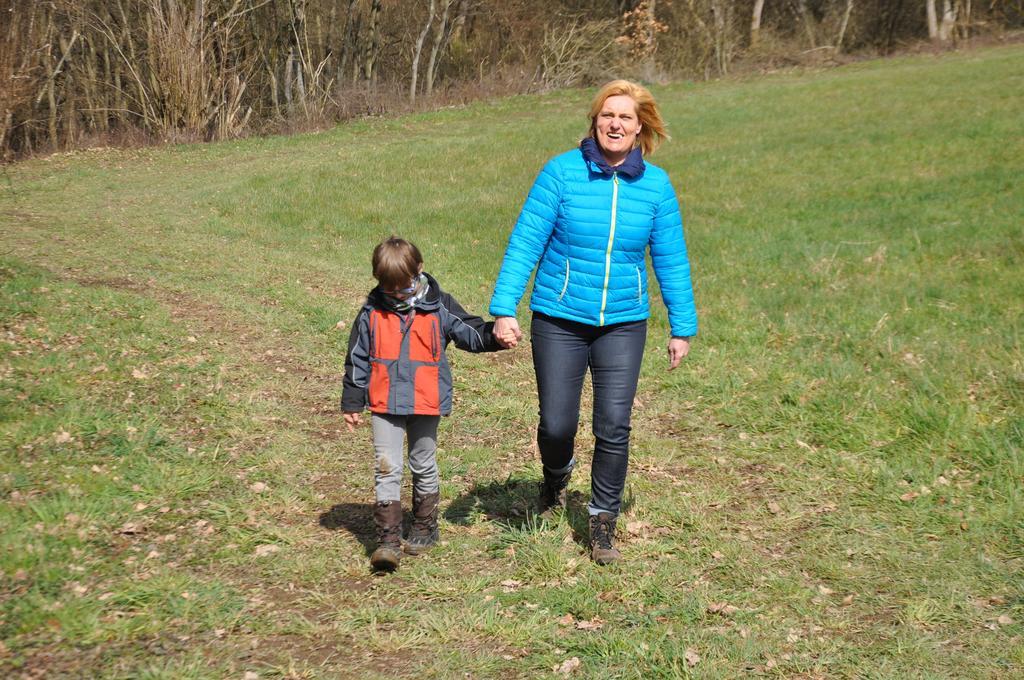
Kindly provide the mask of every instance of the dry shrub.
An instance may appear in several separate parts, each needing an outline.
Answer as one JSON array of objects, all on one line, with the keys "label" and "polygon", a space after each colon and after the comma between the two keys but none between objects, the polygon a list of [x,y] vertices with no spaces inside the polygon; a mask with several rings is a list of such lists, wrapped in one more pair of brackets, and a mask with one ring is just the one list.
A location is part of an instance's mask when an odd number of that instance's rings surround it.
[{"label": "dry shrub", "polygon": [[148,73],[136,72],[143,95],[144,119],[152,130],[169,139],[220,139],[235,136],[245,128],[252,109],[242,104],[246,86],[245,78],[252,66],[235,57],[237,50],[232,48],[239,19],[236,6],[216,15],[202,2],[196,2],[191,12],[174,0],[150,0],[147,7],[145,39]]},{"label": "dry shrub", "polygon": [[556,20],[545,27],[540,55],[539,82],[543,90],[591,84],[606,77],[613,69],[621,52],[616,40],[618,36],[618,22],[614,20],[590,20],[577,16]]}]

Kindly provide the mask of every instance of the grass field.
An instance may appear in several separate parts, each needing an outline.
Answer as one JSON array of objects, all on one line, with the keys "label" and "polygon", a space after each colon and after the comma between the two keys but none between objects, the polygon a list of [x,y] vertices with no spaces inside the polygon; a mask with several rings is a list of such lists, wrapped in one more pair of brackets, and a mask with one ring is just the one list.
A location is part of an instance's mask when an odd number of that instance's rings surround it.
[{"label": "grass field", "polygon": [[346,434],[336,408],[348,325],[372,282],[368,262],[372,245],[394,231],[419,243],[431,272],[470,309],[484,312],[509,231],[539,166],[578,141],[590,92],[570,91],[349,125],[322,134],[142,150],[95,150],[34,160],[6,169],[0,190],[0,674],[4,677],[191,678],[495,677],[716,677],[1005,678],[1024,675],[1024,190],[1024,48],[1017,46],[735,81],[656,88],[674,138],[651,159],[671,174],[683,203],[702,329],[682,369],[666,373],[664,309],[655,309],[635,414],[620,566],[598,569],[586,559],[584,515],[589,483],[590,414],[583,417],[569,516],[539,527],[528,512],[539,472],[532,442],[536,405],[529,347],[492,355],[451,354],[456,379],[456,415],[442,423],[442,545],[385,577],[370,574],[372,472],[369,430]]}]

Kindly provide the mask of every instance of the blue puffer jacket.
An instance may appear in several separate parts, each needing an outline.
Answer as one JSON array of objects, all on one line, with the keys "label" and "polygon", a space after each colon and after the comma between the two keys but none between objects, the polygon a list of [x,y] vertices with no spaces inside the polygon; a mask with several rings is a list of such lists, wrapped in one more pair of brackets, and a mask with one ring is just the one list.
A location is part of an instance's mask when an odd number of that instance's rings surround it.
[{"label": "blue puffer jacket", "polygon": [[488,311],[495,316],[513,316],[532,272],[539,261],[530,308],[545,315],[600,326],[649,318],[645,252],[649,245],[653,267],[668,311],[672,336],[695,336],[697,320],[680,211],[676,195],[665,171],[643,161],[640,149],[634,149],[624,163],[613,169],[606,164],[594,140],[588,138],[576,149],[552,158],[544,167],[531,190],[510,239]]}]

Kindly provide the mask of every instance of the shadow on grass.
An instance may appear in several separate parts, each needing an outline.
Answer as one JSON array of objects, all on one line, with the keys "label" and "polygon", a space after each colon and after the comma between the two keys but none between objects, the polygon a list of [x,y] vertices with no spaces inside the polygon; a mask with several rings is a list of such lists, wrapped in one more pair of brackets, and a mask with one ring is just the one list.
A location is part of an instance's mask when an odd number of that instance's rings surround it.
[{"label": "shadow on grass", "polygon": [[522,529],[531,523],[531,516],[536,503],[537,481],[518,478],[514,479],[510,476],[504,482],[494,481],[476,484],[468,491],[453,501],[443,513],[445,520],[464,527],[473,524],[475,516],[481,515],[489,520],[518,529]]},{"label": "shadow on grass", "polygon": [[373,517],[374,503],[341,503],[334,506],[329,510],[321,514],[319,518],[319,524],[323,527],[330,530],[345,530],[352,534],[363,546],[368,557],[376,547],[377,543]]},{"label": "shadow on grass", "polygon": [[542,520],[536,513],[539,480],[516,478],[510,477],[503,482],[495,481],[477,484],[464,494],[452,502],[444,513],[444,518],[453,524],[465,526],[474,523],[474,517],[481,516],[508,529],[523,531],[533,531],[560,521],[565,521],[570,529],[575,542],[585,547],[589,545],[589,528],[586,496],[579,491],[570,490],[567,495],[567,506],[562,519]]}]

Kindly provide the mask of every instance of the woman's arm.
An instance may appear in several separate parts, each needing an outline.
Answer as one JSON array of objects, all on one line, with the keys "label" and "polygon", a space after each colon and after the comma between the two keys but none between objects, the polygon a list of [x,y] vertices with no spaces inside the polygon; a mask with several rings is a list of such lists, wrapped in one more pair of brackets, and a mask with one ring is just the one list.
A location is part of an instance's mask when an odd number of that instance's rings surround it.
[{"label": "woman's arm", "polygon": [[531,189],[509,240],[489,308],[489,313],[496,317],[515,317],[517,306],[524,292],[529,278],[544,252],[555,226],[561,197],[561,181],[556,164],[550,160],[540,172]]},{"label": "woman's arm", "polygon": [[698,325],[690,273],[690,264],[688,259],[679,204],[671,184],[666,177],[664,184],[662,197],[657,210],[649,243],[653,267],[668,313],[672,338],[688,340],[697,333]]}]

